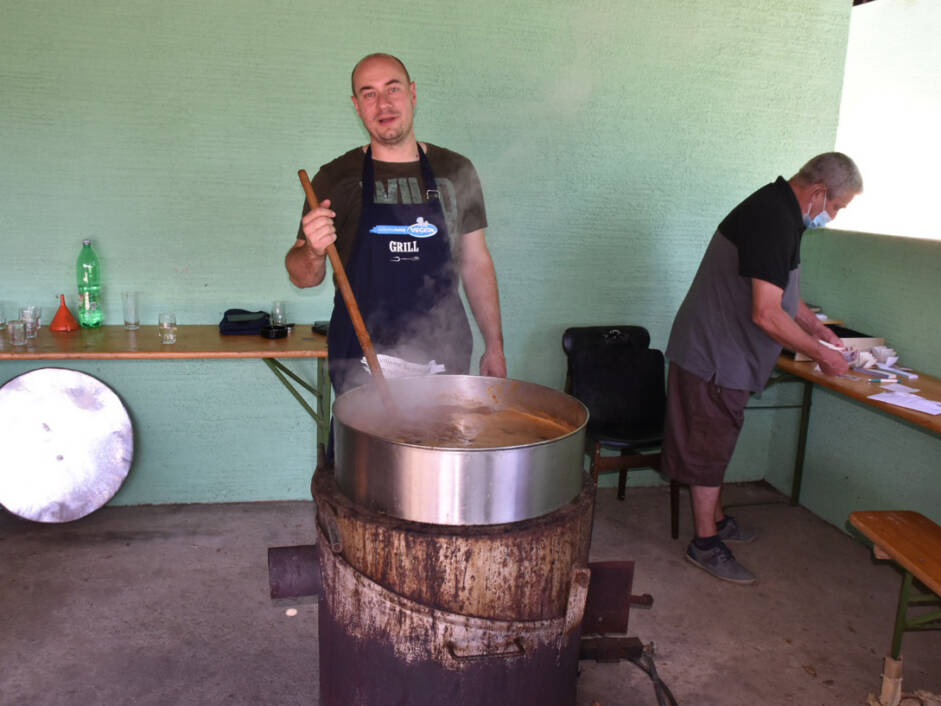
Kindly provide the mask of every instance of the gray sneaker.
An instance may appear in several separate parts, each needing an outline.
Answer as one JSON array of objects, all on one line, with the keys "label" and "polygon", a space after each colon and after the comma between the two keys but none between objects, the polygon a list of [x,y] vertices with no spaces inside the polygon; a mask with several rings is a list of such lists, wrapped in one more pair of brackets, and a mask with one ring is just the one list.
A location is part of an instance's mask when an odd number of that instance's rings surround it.
[{"label": "gray sneaker", "polygon": [[754,541],[758,536],[757,530],[740,527],[735,519],[730,516],[726,516],[727,521],[725,527],[716,534],[722,542],[730,542],[749,543]]},{"label": "gray sneaker", "polygon": [[750,584],[756,582],[756,577],[736,560],[731,551],[721,540],[718,545],[710,549],[702,550],[698,549],[693,542],[689,544],[685,555],[688,561],[698,566],[719,579],[740,584]]}]

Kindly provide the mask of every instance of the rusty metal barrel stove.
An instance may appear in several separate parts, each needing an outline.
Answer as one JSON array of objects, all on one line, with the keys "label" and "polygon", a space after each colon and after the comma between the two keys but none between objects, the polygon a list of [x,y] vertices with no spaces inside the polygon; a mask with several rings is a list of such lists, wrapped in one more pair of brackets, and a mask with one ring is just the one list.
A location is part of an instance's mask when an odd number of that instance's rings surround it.
[{"label": "rusty metal barrel stove", "polygon": [[[572,503],[546,516],[509,524],[459,527],[417,523],[372,512],[350,502],[339,491],[332,473],[320,470],[313,480],[318,513],[318,547],[323,586],[319,609],[321,705],[360,704],[461,705],[502,703],[567,706],[574,703],[581,620],[588,587],[587,564],[593,493],[587,475],[584,489]],[[339,537],[342,553],[332,551]]]},{"label": "rusty metal barrel stove", "polygon": [[335,406],[336,468],[318,468],[311,483],[318,517],[317,549],[322,579],[319,612],[321,706],[385,706],[389,704],[469,706],[492,704],[567,706],[574,704],[581,626],[589,582],[588,562],[594,491],[581,462],[587,411],[578,401],[552,389],[517,381],[465,376],[435,376],[426,378],[389,381],[399,401],[403,392],[395,387],[420,385],[422,399],[459,400],[470,407],[488,403],[495,409],[532,409],[562,421],[570,431],[557,438],[499,449],[433,449],[381,439],[358,427],[355,413],[364,387],[339,396]]}]

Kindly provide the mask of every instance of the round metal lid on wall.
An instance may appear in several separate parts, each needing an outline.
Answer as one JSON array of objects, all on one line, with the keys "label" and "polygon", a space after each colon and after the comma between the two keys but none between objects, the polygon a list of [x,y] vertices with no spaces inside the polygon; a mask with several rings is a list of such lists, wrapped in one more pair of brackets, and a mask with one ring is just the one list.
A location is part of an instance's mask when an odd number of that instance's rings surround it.
[{"label": "round metal lid on wall", "polygon": [[85,516],[106,504],[120,488],[127,476],[133,459],[133,428],[126,408],[113,390],[96,378],[78,371],[58,368],[42,368],[25,373],[6,382],[0,389],[0,503],[17,517],[40,522],[68,522]]}]

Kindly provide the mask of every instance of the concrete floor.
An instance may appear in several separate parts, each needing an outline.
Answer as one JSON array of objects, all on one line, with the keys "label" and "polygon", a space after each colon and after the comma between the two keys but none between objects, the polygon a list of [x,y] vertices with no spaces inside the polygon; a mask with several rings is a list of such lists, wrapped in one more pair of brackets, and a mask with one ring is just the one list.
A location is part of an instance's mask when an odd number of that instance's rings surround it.
[{"label": "concrete floor", "polygon": [[[0,703],[45,706],[109,704],[316,704],[318,690],[316,603],[303,603],[293,618],[267,598],[266,548],[314,541],[312,502],[284,502],[217,505],[109,507],[66,525],[36,525],[0,511]],[[680,704],[692,706],[864,704],[868,692],[878,693],[883,655],[888,651],[900,574],[885,562],[875,563],[866,547],[803,509],[788,506],[781,495],[758,483],[730,487],[724,499],[734,515],[763,532],[757,543],[738,548],[737,557],[760,576],[758,585],[745,587],[719,582],[682,559],[691,524],[684,512],[680,542],[669,538],[666,488],[631,488],[626,502],[617,502],[613,488],[599,490],[591,559],[634,559],[637,565],[633,592],[653,594],[653,607],[632,610],[629,633],[655,645],[657,670]],[[636,665],[582,662],[577,701],[579,706],[657,705],[649,679]],[[905,636],[905,689],[941,692],[941,631]]]}]

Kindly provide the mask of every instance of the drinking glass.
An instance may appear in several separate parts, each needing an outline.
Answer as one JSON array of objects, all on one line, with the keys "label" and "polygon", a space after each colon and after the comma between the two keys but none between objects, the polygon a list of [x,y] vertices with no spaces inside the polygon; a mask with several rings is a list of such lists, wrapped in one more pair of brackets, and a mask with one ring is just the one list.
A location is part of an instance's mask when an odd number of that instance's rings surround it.
[{"label": "drinking glass", "polygon": [[20,309],[20,318],[25,324],[26,337],[30,339],[36,338],[39,326],[40,308],[35,306],[27,306]]},{"label": "drinking glass", "polygon": [[177,328],[176,318],[174,313],[160,313],[158,319],[158,332],[161,338],[162,344],[173,344],[176,342]]},{"label": "drinking glass", "polygon": [[26,326],[24,320],[11,320],[8,324],[9,335],[12,345],[17,346],[22,346],[27,344]]},{"label": "drinking glass", "polygon": [[122,292],[122,297],[124,320],[124,328],[127,330],[138,330],[140,327],[137,299],[137,292],[133,291]]},{"label": "drinking glass", "polygon": [[270,321],[271,325],[284,325],[286,322],[285,306],[283,301],[273,301],[270,316]]}]

